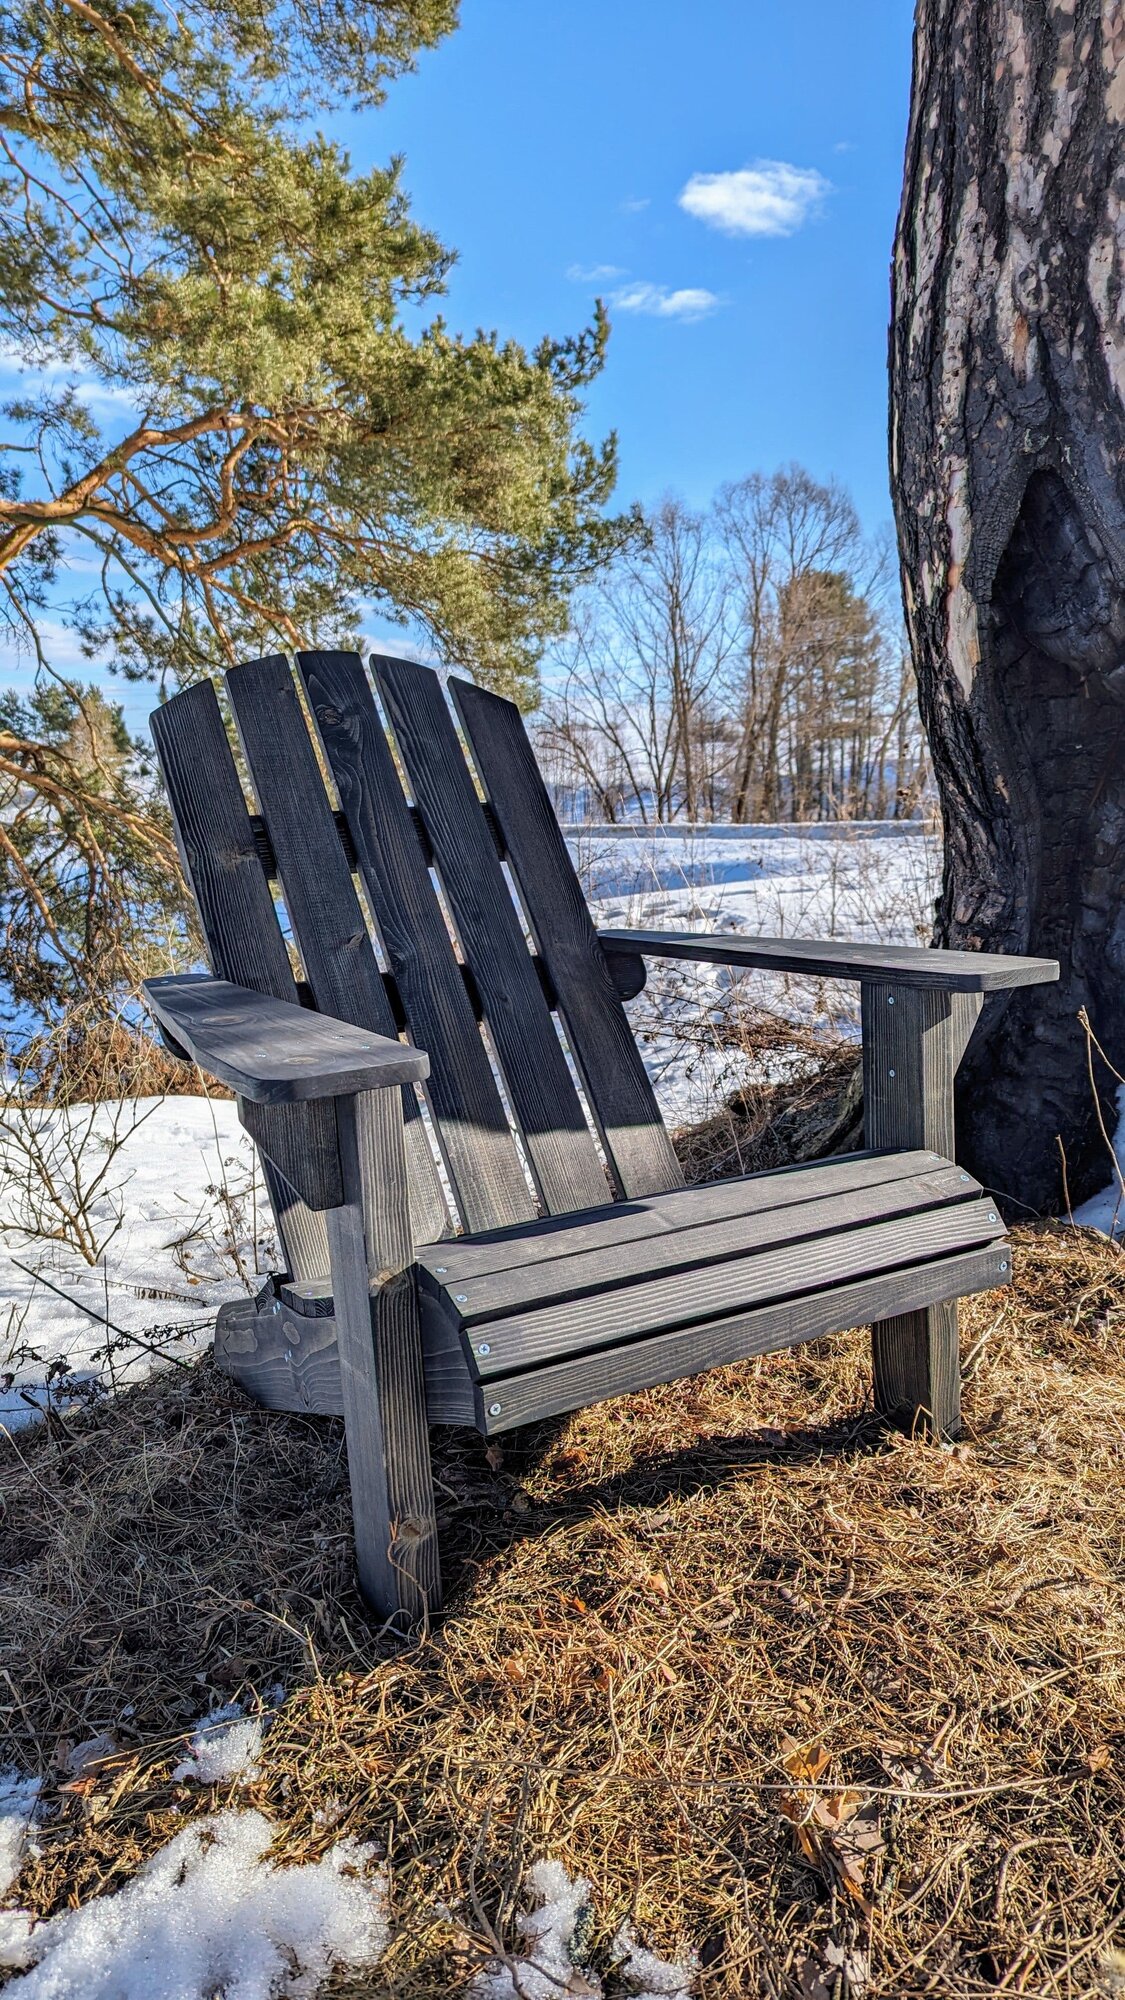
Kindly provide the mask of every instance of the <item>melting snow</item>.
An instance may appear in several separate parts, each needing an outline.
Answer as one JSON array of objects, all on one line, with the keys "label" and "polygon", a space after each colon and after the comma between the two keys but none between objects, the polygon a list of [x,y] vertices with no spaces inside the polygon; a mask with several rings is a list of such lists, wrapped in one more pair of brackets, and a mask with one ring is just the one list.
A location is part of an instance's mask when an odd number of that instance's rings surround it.
[{"label": "melting snow", "polygon": [[[518,1927],[527,1942],[526,1953],[505,1964],[478,1974],[469,1988],[469,2000],[559,2000],[560,1995],[587,1996],[589,2000],[601,2000],[605,1990],[600,1979],[583,1965],[585,1939],[592,1912],[592,1888],[584,1877],[571,1878],[560,1862],[543,1859],[529,1870],[525,1886],[538,1900],[537,1906],[517,1918]],[[689,2000],[696,1973],[694,1963],[664,1961],[638,1943],[630,1925],[624,1926],[614,1943],[616,1967],[611,1990],[632,2000]]]},{"label": "melting snow", "polygon": [[1099,1230],[1111,1237],[1125,1239],[1125,1083],[1117,1092],[1119,1119],[1113,1142],[1117,1171],[1109,1186],[1074,1211],[1074,1220],[1077,1224]]},{"label": "melting snow", "polygon": [[37,1925],[7,1962],[31,1966],[4,1989],[10,2000],[159,2000],[307,2000],[312,1998],[335,1964],[369,1970],[379,1961],[388,1940],[385,1878],[363,1875],[371,1850],[343,1841],[317,1862],[278,1869],[266,1859],[275,1829],[258,1812],[231,1810],[187,1828],[148,1861],[125,1888]]},{"label": "melting snow", "polygon": [[240,1703],[231,1703],[212,1712],[197,1725],[191,1739],[187,1757],[176,1766],[171,1774],[174,1781],[192,1781],[202,1785],[233,1781],[249,1783],[260,1774],[257,1760],[262,1751],[263,1723],[260,1717],[245,1718]]}]

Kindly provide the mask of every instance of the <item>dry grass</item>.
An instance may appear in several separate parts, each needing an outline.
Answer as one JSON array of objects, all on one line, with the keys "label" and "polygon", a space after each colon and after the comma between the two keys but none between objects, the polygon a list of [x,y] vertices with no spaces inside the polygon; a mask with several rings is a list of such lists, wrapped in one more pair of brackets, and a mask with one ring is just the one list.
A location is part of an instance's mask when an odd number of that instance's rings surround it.
[{"label": "dry grass", "polygon": [[728,1044],[746,1057],[750,1079],[705,1119],[674,1134],[676,1148],[687,1178],[693,1185],[786,1166],[855,1149],[863,1144],[861,1051],[856,1041],[801,1028],[782,1016],[756,1009],[745,1013],[735,1010],[724,1031]]},{"label": "dry grass", "polygon": [[[56,1770],[70,1742],[110,1728],[123,1748],[76,1791],[47,1790],[56,1810],[17,1889],[41,1913],[116,1886],[192,1815],[224,1796],[169,1782],[184,1727],[215,1696],[258,1693],[279,1676],[289,1691],[248,1798],[276,1817],[285,1854],[311,1854],[348,1831],[382,1843],[392,1865],[396,1938],[376,1985],[337,1980],[337,1994],[458,1995],[495,1934],[507,1940],[525,1865],[547,1853],[592,1877],[599,1920],[594,1959],[626,1914],[660,1950],[699,1949],[705,1997],[816,1993],[811,1962],[828,1941],[868,1957],[867,1996],[1111,1994],[1110,1948],[1125,1943],[1125,1605],[1123,1601],[1125,1356],[1121,1255],[1096,1236],[1048,1228],[1019,1234],[1016,1287],[966,1307],[966,1442],[952,1450],[885,1435],[867,1415],[866,1343],[852,1336],[611,1404],[519,1439],[494,1466],[475,1435],[437,1433],[448,1611],[428,1640],[393,1656],[367,1623],[352,1588],[339,1426],[255,1411],[206,1365],[155,1380],[113,1406],[6,1444],[0,1457],[4,1597],[0,1762]],[[844,1887],[829,1838],[806,1856],[793,1827],[796,1756],[786,1739],[821,1747],[830,1761],[803,1798],[830,1820],[842,1784],[874,1803],[884,1846],[866,1862],[865,1906]]]}]

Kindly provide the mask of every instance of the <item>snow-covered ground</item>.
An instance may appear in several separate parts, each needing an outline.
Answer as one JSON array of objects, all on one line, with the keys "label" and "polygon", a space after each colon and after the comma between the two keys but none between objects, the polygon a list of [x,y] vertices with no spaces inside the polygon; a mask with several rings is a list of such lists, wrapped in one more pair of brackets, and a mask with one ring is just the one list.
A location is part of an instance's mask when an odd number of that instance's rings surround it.
[{"label": "snow-covered ground", "polygon": [[[940,840],[915,822],[879,824],[652,829],[594,828],[571,834],[570,846],[599,925],[912,944],[928,939],[940,880]],[[672,1125],[693,1122],[747,1078],[747,1064],[736,1046],[738,1012],[775,1011],[807,1025],[858,1035],[858,990],[854,985],[765,974],[732,974],[725,968],[650,959],[647,987],[629,1009],[665,1114]]]},{"label": "snow-covered ground", "polygon": [[[84,1388],[133,1381],[153,1364],[153,1350],[184,1358],[206,1346],[219,1304],[257,1289],[276,1260],[274,1227],[249,1144],[230,1101],[175,1097],[110,1103],[70,1113],[29,1109],[18,1121],[9,1109],[0,1113],[0,1423],[13,1429],[37,1418],[50,1384],[65,1402]],[[80,1236],[94,1263],[76,1246]]]},{"label": "snow-covered ground", "polygon": [[[61,1401],[137,1379],[161,1352],[187,1359],[207,1343],[219,1304],[255,1291],[277,1262],[273,1225],[249,1144],[230,1101],[172,1098],[97,1106],[66,1116],[56,1111],[1,1112],[9,1137],[0,1137],[0,1423],[11,1429],[36,1419],[51,1387]],[[940,865],[937,841],[922,828],[777,827],[646,832],[596,829],[572,837],[571,846],[599,925],[910,942],[926,936]],[[740,1009],[771,1007],[803,1023],[858,1032],[856,988],[755,973],[733,981],[724,968],[651,962],[648,986],[629,1008],[665,1114],[673,1125],[700,1117],[746,1076],[747,1059],[730,1037]],[[1114,1186],[1075,1219],[1110,1230],[1121,1190]],[[1118,1149],[1125,1165],[1125,1090]]]}]

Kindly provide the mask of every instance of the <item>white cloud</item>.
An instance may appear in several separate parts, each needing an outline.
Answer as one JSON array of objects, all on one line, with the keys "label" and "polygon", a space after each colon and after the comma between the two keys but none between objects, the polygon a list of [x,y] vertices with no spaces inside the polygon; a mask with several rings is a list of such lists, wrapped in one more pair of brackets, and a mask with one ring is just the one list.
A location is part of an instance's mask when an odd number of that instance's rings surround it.
[{"label": "white cloud", "polygon": [[781,161],[760,160],[737,171],[693,174],[679,195],[679,205],[690,215],[728,234],[752,237],[784,237],[792,234],[814,215],[831,190],[831,183],[815,169],[797,167]]},{"label": "white cloud", "polygon": [[575,263],[568,268],[566,275],[569,280],[579,283],[594,283],[616,279],[627,275],[622,267],[603,263],[587,266]]},{"label": "white cloud", "polygon": [[701,319],[715,310],[720,303],[718,296],[705,288],[688,287],[671,290],[667,287],[646,282],[636,282],[619,289],[612,295],[611,302],[618,310],[643,315],[689,322]]},{"label": "white cloud", "polygon": [[625,199],[620,205],[623,213],[640,213],[650,206],[651,197]]}]

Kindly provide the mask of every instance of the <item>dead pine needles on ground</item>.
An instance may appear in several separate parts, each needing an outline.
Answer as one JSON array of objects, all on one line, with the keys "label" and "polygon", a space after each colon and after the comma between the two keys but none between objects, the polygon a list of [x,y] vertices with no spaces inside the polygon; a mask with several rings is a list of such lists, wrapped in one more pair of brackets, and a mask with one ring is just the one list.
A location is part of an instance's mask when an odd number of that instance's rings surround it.
[{"label": "dead pine needles on ground", "polygon": [[[42,1915],[117,1888],[188,1820],[224,1805],[234,1790],[174,1781],[187,1727],[217,1699],[257,1703],[284,1685],[256,1779],[237,1796],[270,1816],[284,1858],[311,1858],[348,1833],[378,1845],[390,1866],[394,1940],[376,1976],[336,1974],[330,1993],[429,2000],[460,1994],[496,1947],[517,1950],[521,1885],[530,1864],[550,1856],[594,1884],[590,1963],[603,1971],[623,1920],[667,1957],[694,1950],[703,2000],[729,1996],[1090,1996],[1120,1993],[1125,1930],[1125,1609],[1123,1605],[1125,1376],[1122,1253],[1091,1233],[1048,1227],[1018,1233],[1015,1288],[965,1306],[966,1439],[953,1449],[887,1435],[870,1416],[866,1342],[851,1335],[592,1409],[489,1450],[474,1433],[435,1432],[448,1609],[425,1641],[394,1653],[374,1632],[354,1592],[340,1426],[256,1410],[206,1364],[154,1379],[118,1401],[3,1442],[0,1463],[4,1616],[0,1672],[0,1763],[45,1773],[46,1815],[13,1896]],[[76,1782],[64,1773],[73,1745],[104,1732],[115,1742]]]}]

